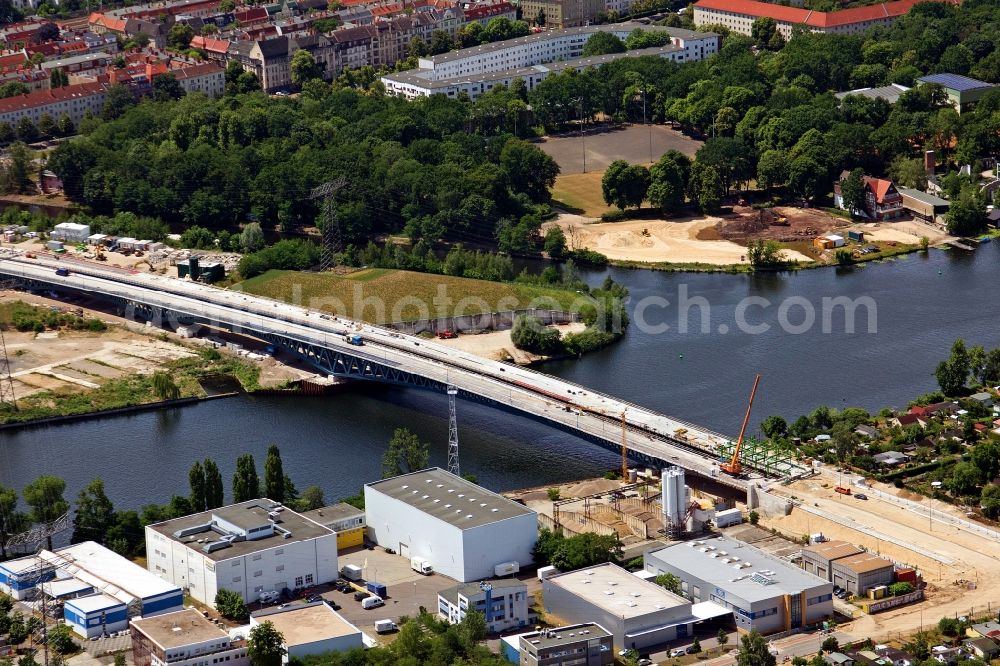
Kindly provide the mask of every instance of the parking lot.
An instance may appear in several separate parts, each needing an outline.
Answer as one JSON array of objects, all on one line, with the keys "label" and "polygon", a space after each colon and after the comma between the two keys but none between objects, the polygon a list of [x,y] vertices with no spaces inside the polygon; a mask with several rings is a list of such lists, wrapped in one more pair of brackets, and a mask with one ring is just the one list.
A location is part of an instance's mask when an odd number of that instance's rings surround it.
[{"label": "parking lot", "polygon": [[411,569],[407,558],[387,553],[381,547],[370,550],[360,548],[340,553],[337,565],[342,568],[346,565],[352,564],[362,568],[364,580],[377,581],[387,586],[388,596],[383,607],[367,610],[363,609],[360,602],[355,600],[353,594],[332,590],[322,593],[323,597],[341,605],[340,614],[367,633],[374,635],[374,621],[382,619],[392,619],[397,622],[400,616],[416,616],[423,605],[429,613],[437,613],[437,591],[456,585],[456,581],[440,574],[422,576]]}]

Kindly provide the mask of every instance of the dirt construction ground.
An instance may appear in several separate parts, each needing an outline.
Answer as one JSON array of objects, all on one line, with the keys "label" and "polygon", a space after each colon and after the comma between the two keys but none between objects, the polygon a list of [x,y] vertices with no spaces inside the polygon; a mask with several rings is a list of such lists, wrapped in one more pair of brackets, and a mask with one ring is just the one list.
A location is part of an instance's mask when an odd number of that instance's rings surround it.
[{"label": "dirt construction ground", "polygon": [[[527,364],[541,358],[515,348],[510,337],[511,330],[503,330],[477,334],[464,334],[452,339],[439,339],[435,341],[440,344],[460,349],[493,360],[511,360],[519,364]],[[556,329],[563,335],[582,332],[586,327],[582,322],[551,327]]]},{"label": "dirt construction ground", "polygon": [[[558,163],[562,174],[574,174],[593,171],[604,171],[612,161],[621,159],[634,164],[650,164],[650,154],[654,162],[670,149],[676,149],[692,158],[703,143],[687,136],[678,131],[659,125],[632,125],[624,128],[589,132],[583,137],[578,133],[545,138],[538,146]],[[586,152],[586,169],[582,168]]]},{"label": "dirt construction ground", "polygon": [[[874,615],[862,616],[843,629],[857,638],[889,639],[919,630],[922,623],[935,624],[940,617],[987,613],[988,605],[995,611],[1000,601],[1000,544],[992,539],[965,531],[899,506],[881,501],[874,495],[867,501],[834,493],[838,479],[830,474],[796,482],[786,487],[772,488],[771,493],[797,498],[804,504],[838,516],[855,525],[893,538],[903,545],[897,545],[797,508],[789,516],[763,519],[763,523],[788,535],[801,535],[822,532],[827,538],[846,540],[896,561],[917,567],[928,585],[926,601]],[[936,501],[933,509],[957,517],[965,517],[957,509]],[[940,556],[944,563],[917,552],[907,544]],[[882,491],[895,494],[902,492],[883,484],[872,484]]]},{"label": "dirt construction ground", "polygon": [[[608,223],[593,223],[587,218],[569,214],[560,216],[553,224],[563,228],[568,244],[572,249],[585,248],[597,251],[614,260],[647,262],[696,263],[723,265],[746,263],[746,247],[730,240],[703,237],[706,230],[711,234],[722,218],[709,216],[693,218],[689,217],[666,220],[643,220]],[[809,257],[793,250],[785,250],[786,257],[791,260],[810,261]]]}]

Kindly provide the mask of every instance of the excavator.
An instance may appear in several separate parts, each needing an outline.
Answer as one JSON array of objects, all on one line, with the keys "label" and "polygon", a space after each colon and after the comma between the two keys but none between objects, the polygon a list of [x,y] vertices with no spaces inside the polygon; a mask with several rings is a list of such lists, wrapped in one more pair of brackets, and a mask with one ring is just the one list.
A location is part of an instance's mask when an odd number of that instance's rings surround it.
[{"label": "excavator", "polygon": [[740,456],[745,433],[750,416],[755,395],[760,379],[760,374],[757,374],[754,382],[744,420],[731,458],[729,462],[720,463],[719,468],[726,473],[735,476],[741,476],[743,469],[740,460]]}]

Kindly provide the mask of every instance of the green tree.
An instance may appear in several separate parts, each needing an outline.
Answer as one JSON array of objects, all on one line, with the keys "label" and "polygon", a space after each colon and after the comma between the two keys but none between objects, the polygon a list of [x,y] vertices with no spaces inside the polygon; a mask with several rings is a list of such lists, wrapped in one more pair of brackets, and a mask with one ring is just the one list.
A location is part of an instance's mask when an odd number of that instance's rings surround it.
[{"label": "green tree", "polygon": [[[30,519],[37,524],[51,523],[69,511],[69,505],[63,497],[66,485],[62,478],[50,475],[42,475],[23,488],[22,494],[26,503],[31,507]],[[50,535],[47,540],[48,548],[52,550],[52,540]]]},{"label": "green tree", "polygon": [[583,57],[589,57],[610,54],[623,53],[626,49],[621,39],[609,32],[596,32],[589,37],[584,45],[582,53]]},{"label": "green tree", "polygon": [[622,556],[621,544],[616,535],[600,535],[593,533],[584,533],[562,540],[551,559],[551,564],[561,571],[570,571],[607,562],[620,561]]},{"label": "green tree", "polygon": [[451,36],[447,31],[441,30],[434,30],[431,35],[431,39],[428,50],[430,55],[437,55],[445,53],[451,50],[455,47],[454,42]]},{"label": "green tree", "polygon": [[981,507],[983,514],[992,519],[997,519],[1000,515],[1000,485],[991,482],[984,486],[981,492],[980,499]]},{"label": "green tree", "polygon": [[695,636],[689,648],[689,653],[694,654],[699,654],[702,650],[699,638]]},{"label": "green tree", "polygon": [[759,513],[755,510],[751,510],[748,515],[748,520],[750,524],[756,526],[759,521]]},{"label": "green tree", "polygon": [[789,186],[796,195],[808,200],[813,199],[820,195],[824,185],[826,170],[812,158],[805,156],[800,156],[792,161],[789,167]]},{"label": "green tree", "polygon": [[660,158],[649,170],[649,185],[647,195],[651,204],[659,208],[665,213],[678,211],[684,204],[686,187],[690,178],[691,162],[687,156],[680,152],[672,149],[663,154]]},{"label": "green tree", "polygon": [[723,184],[718,172],[714,167],[704,167],[693,173],[691,178],[695,178],[694,173],[697,173],[697,181],[695,189],[698,206],[703,212],[711,214],[719,212],[721,205],[721,199],[723,191]]},{"label": "green tree", "polygon": [[58,624],[48,629],[47,633],[49,647],[59,654],[65,655],[75,652],[79,646],[75,641],[73,633],[69,626],[65,624]]},{"label": "green tree", "polygon": [[86,488],[80,491],[76,503],[76,510],[73,522],[72,543],[78,543],[88,541],[93,541],[103,544],[107,543],[106,535],[115,522],[115,514],[112,502],[106,495],[103,482],[99,477],[90,482]]},{"label": "green tree", "polygon": [[301,49],[299,49],[292,57],[290,65],[290,76],[292,83],[297,86],[301,86],[307,81],[314,79],[321,79],[323,76],[323,69],[322,65],[316,62],[311,52]]},{"label": "green tree", "polygon": [[135,105],[135,98],[132,92],[124,86],[119,84],[114,84],[108,88],[102,110],[102,118],[107,121],[114,120],[124,115],[126,111]]},{"label": "green tree", "polygon": [[773,18],[767,17],[759,17],[754,20],[751,26],[751,37],[759,48],[767,48],[777,31],[777,23]]},{"label": "green tree", "polygon": [[913,159],[903,156],[899,156],[892,161],[889,168],[889,175],[897,185],[913,188],[922,189],[926,188],[927,184],[927,172],[921,159]]},{"label": "green tree", "polygon": [[789,168],[787,155],[784,151],[773,149],[764,152],[759,159],[757,167],[757,178],[758,184],[768,190],[778,185],[785,183],[788,177]]},{"label": "green tree", "polygon": [[55,135],[56,127],[55,121],[49,113],[43,113],[41,117],[39,118],[38,129],[40,135],[45,138],[50,138]]},{"label": "green tree", "polygon": [[162,400],[168,401],[173,400],[177,400],[180,396],[180,390],[170,375],[164,371],[155,371],[152,377],[152,385],[154,393]]},{"label": "green tree", "polygon": [[963,462],[956,464],[953,470],[950,486],[952,491],[955,495],[963,497],[977,494],[979,487],[979,472],[972,464]]},{"label": "green tree", "polygon": [[119,651],[114,654],[113,661],[113,666],[126,666],[126,656],[124,651]]},{"label": "green tree", "polygon": [[720,628],[716,636],[718,645],[723,648],[729,641],[729,637],[728,633],[724,628]]},{"label": "green tree", "polygon": [[15,131],[16,136],[19,141],[26,143],[32,143],[38,140],[39,136],[39,132],[37,127],[28,116],[23,116],[18,122]]},{"label": "green tree", "polygon": [[421,442],[416,434],[405,428],[396,428],[382,459],[382,478],[388,478],[420,470],[427,467],[429,460],[429,448],[428,444]]},{"label": "green tree", "polygon": [[24,143],[16,142],[7,149],[7,167],[0,172],[0,189],[6,192],[17,193],[30,193],[36,190],[29,176],[32,166],[32,153]]},{"label": "green tree", "polygon": [[964,392],[970,369],[968,355],[964,341],[958,338],[953,344],[950,358],[939,363],[935,371],[935,375],[941,390],[946,396],[955,396]]},{"label": "green tree", "polygon": [[765,638],[758,633],[755,628],[748,633],[742,636],[736,660],[737,666],[776,666],[776,659],[774,655],[770,653],[769,646]]},{"label": "green tree", "polygon": [[521,315],[516,317],[511,332],[511,340],[515,347],[536,354],[546,356],[558,353],[562,348],[559,331],[553,328],[546,327],[542,321],[536,317]]},{"label": "green tree", "polygon": [[161,73],[153,76],[152,81],[152,96],[155,101],[163,101],[178,100],[184,96],[185,92],[175,76],[170,73]]},{"label": "green tree", "polygon": [[309,511],[321,508],[325,505],[324,494],[322,489],[317,486],[313,485],[306,488],[303,492],[299,502],[300,508],[304,511]]},{"label": "green tree", "polygon": [[779,415],[773,415],[768,417],[761,423],[760,427],[763,434],[770,439],[780,438],[786,436],[788,432],[788,424],[786,420]]},{"label": "green tree", "polygon": [[780,245],[775,240],[753,240],[748,243],[747,250],[747,255],[749,263],[755,270],[760,269],[771,268],[783,265],[785,261],[781,251]]},{"label": "green tree", "polygon": [[216,610],[224,617],[231,620],[239,622],[245,621],[249,616],[249,612],[241,595],[237,592],[221,588],[216,594],[214,602]]},{"label": "green tree", "polygon": [[976,186],[964,188],[958,198],[952,201],[948,211],[945,216],[949,233],[960,236],[972,236],[980,233],[986,228],[987,220],[986,203],[984,197],[980,195]]},{"label": "green tree", "polygon": [[264,475],[265,496],[274,501],[281,503],[286,502],[285,491],[285,475],[279,449],[275,443],[268,447],[264,468]]},{"label": "green tree", "polygon": [[615,160],[609,165],[602,178],[602,192],[605,202],[610,205],[614,205],[623,210],[631,206],[639,208],[645,199],[649,184],[649,171],[641,165],[631,165],[623,160]]},{"label": "green tree", "polygon": [[560,169],[553,159],[536,146],[525,141],[512,138],[505,143],[500,153],[500,167],[508,183],[513,190],[527,194],[534,202],[547,203],[550,198],[550,190]]},{"label": "green tree", "polygon": [[671,573],[666,573],[655,577],[654,582],[662,587],[675,594],[680,595],[682,592],[681,580],[675,575]]},{"label": "green tree", "polygon": [[59,118],[57,122],[57,131],[60,137],[69,137],[75,133],[75,126],[71,118],[67,113],[63,113]]},{"label": "green tree", "polygon": [[286,652],[284,646],[284,637],[274,626],[271,622],[265,621],[251,628],[249,633],[247,653],[252,666],[281,666]]},{"label": "green tree", "polygon": [[244,226],[240,236],[240,245],[243,252],[248,253],[257,251],[264,247],[266,242],[262,229],[259,223],[255,222],[249,222]]},{"label": "green tree", "polygon": [[200,461],[195,461],[189,471],[190,502],[194,511],[199,512],[206,510],[206,481],[204,468]]},{"label": "green tree", "polygon": [[952,637],[958,636],[962,629],[962,624],[957,618],[947,617],[942,617],[938,623],[938,629],[942,635]]},{"label": "green tree", "polygon": [[205,509],[209,510],[221,507],[224,503],[224,489],[222,476],[216,464],[213,460],[206,458],[203,465],[205,478]]},{"label": "green tree", "polygon": [[167,41],[168,46],[176,50],[181,51],[187,50],[195,34],[194,30],[189,24],[177,22],[172,25],[168,32]]},{"label": "green tree", "polygon": [[233,502],[238,503],[260,498],[260,484],[253,455],[249,453],[244,453],[237,458],[233,481]]},{"label": "green tree", "polygon": [[844,207],[852,216],[866,211],[865,200],[865,186],[862,169],[856,168],[849,173],[840,183],[841,195]]},{"label": "green tree", "polygon": [[550,258],[558,260],[566,256],[567,252],[566,238],[562,229],[556,225],[547,230],[545,235],[543,249]]},{"label": "green tree", "polygon": [[[18,497],[16,490],[0,486],[0,559],[7,559],[6,544],[10,537],[25,531],[30,527],[30,522],[25,514],[17,509]],[[0,629],[0,634],[4,633]]]}]

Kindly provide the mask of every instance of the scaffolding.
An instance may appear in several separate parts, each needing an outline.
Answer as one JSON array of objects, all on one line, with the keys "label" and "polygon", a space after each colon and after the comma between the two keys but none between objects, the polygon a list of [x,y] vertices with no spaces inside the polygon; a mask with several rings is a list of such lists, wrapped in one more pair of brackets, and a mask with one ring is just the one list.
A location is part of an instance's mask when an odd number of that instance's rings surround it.
[{"label": "scaffolding", "polygon": [[448,451],[448,459],[447,468],[449,472],[460,477],[459,452],[459,447],[456,408],[456,396],[459,390],[454,386],[448,386],[447,391],[449,402],[449,428]]},{"label": "scaffolding", "polygon": [[[740,463],[747,468],[751,468],[770,476],[789,477],[801,472],[803,468],[794,462],[789,452],[783,450],[766,440],[760,440],[750,435],[744,440],[740,454]],[[720,460],[729,461],[732,456],[737,443],[728,441],[719,445],[718,453]]]}]

